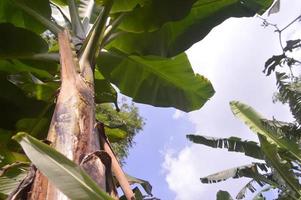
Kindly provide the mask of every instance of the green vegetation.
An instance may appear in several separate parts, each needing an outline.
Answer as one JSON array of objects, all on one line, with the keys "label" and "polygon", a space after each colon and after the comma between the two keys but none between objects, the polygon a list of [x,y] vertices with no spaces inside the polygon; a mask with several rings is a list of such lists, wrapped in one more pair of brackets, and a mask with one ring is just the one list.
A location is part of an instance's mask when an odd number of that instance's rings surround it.
[{"label": "green vegetation", "polygon": [[105,124],[105,129],[106,133],[110,140],[113,149],[116,155],[119,159],[122,164],[127,156],[129,148],[134,145],[133,139],[138,132],[141,132],[144,124],[143,118],[139,115],[138,108],[133,104],[128,104],[124,101],[123,101],[118,112],[113,108],[111,104],[102,104],[96,106],[96,119],[101,122]]},{"label": "green vegetation", "polygon": [[[198,135],[187,135],[187,138],[193,142],[215,148],[224,148],[230,151],[243,153],[247,156],[258,159],[262,161],[243,166],[236,167],[201,178],[201,183],[213,183],[225,180],[231,178],[237,178],[244,177],[251,178],[250,182],[245,185],[236,196],[236,199],[242,199],[246,197],[246,193],[249,189],[253,194],[258,188],[263,187],[254,197],[253,200],[265,199],[263,193],[272,190],[277,190],[278,194],[277,199],[281,200],[300,199],[301,195],[301,184],[299,183],[301,166],[301,153],[300,144],[301,130],[300,125],[301,98],[300,89],[301,83],[299,78],[293,74],[292,68],[301,62],[288,55],[287,52],[296,52],[300,46],[300,39],[287,41],[285,47],[281,42],[281,32],[301,17],[300,15],[291,23],[281,30],[275,25],[268,23],[265,19],[264,24],[274,26],[280,37],[280,44],[283,50],[283,54],[274,56],[267,60],[265,64],[264,72],[267,76],[274,72],[277,80],[278,92],[274,100],[288,104],[291,112],[295,120],[294,122],[284,122],[274,119],[270,120],[263,117],[249,106],[237,101],[230,102],[230,106],[233,114],[247,125],[258,137],[259,143],[252,141],[244,141],[238,137],[222,138],[216,138]],[[226,191],[220,191],[217,195],[226,195],[225,199],[233,199]],[[278,71],[277,68],[285,66],[289,69],[288,73]]]},{"label": "green vegetation", "polygon": [[[0,121],[1,132],[0,136],[2,179],[8,180],[6,172],[13,170],[20,160],[26,165],[31,161],[33,165],[24,179],[14,178],[25,173],[13,173],[9,181],[15,180],[21,184],[12,183],[11,186],[19,185],[12,193],[13,186],[5,192],[1,191],[1,196],[19,197],[31,199],[58,199],[65,195],[72,199],[82,198],[87,199],[106,199],[117,198],[116,185],[121,187],[127,199],[144,198],[136,188],[133,192],[130,186],[134,181],[123,172],[108,140],[116,141],[128,135],[127,142],[120,142],[119,146],[115,146],[122,160],[126,154],[127,149],[132,143],[132,138],[141,128],[143,124],[134,107],[121,106],[121,112],[113,114],[112,107],[95,105],[105,103],[113,103],[117,106],[117,92],[112,85],[117,86],[121,93],[131,97],[134,101],[160,107],[173,107],[187,112],[201,108],[215,92],[209,80],[202,76],[194,73],[184,51],[196,42],[204,38],[210,30],[230,17],[238,17],[253,16],[257,13],[263,13],[271,4],[273,0],[251,0],[247,1],[235,0],[218,1],[214,0],[163,1],[153,0],[105,0],[101,1],[85,0],[26,0],[0,0],[0,106],[1,110]],[[146,193],[151,196],[150,187],[144,187]],[[134,179],[139,183],[147,185],[145,181]],[[17,133],[15,141],[10,138]],[[96,115],[101,122],[96,124]],[[129,114],[135,116],[126,120]],[[0,182],[4,186],[8,182]]]}]

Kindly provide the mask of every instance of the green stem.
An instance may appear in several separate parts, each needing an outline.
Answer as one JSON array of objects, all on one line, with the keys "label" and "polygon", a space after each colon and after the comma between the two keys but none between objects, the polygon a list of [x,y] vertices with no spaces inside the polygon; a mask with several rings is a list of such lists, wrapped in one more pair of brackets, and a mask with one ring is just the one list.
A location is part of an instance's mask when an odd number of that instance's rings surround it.
[{"label": "green stem", "polygon": [[83,48],[82,46],[83,49],[80,54],[80,66],[82,72],[84,67],[87,63],[94,63],[96,55],[97,55],[100,49],[100,41],[102,41],[104,34],[108,17],[113,3],[114,2],[110,0],[105,3],[103,10],[99,15],[96,21],[84,43]]},{"label": "green stem", "polygon": [[120,33],[113,33],[114,31],[122,21],[122,20],[126,14],[122,13],[124,14],[120,14],[111,24],[112,25],[109,25],[105,31],[104,36],[102,42],[101,40],[100,49],[101,49],[107,44],[110,42],[112,37],[115,38],[115,36],[120,35]]},{"label": "green stem", "polygon": [[74,0],[68,0],[68,4],[71,20],[72,27],[72,31],[73,31],[75,35],[83,39],[84,37],[85,39],[85,35],[82,23],[81,22],[78,12],[78,10],[76,4]]}]

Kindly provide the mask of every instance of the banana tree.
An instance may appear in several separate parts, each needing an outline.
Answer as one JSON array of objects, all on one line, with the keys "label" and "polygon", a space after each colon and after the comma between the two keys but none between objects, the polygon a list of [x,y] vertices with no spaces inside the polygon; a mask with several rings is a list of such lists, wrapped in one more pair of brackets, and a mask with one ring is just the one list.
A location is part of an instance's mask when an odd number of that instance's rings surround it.
[{"label": "banana tree", "polygon": [[298,180],[300,176],[300,160],[301,152],[299,140],[297,140],[294,136],[299,135],[300,129],[298,125],[292,123],[288,123],[275,120],[267,120],[255,111],[254,109],[247,105],[237,101],[232,101],[230,104],[233,114],[240,119],[258,136],[260,144],[253,141],[244,141],[237,137],[223,138],[217,138],[198,135],[187,135],[188,139],[195,143],[205,145],[214,148],[224,148],[232,152],[238,152],[243,153],[248,156],[265,162],[253,163],[248,165],[236,167],[201,178],[201,183],[212,183],[222,181],[231,178],[237,178],[244,177],[251,178],[251,181],[244,186],[236,196],[237,199],[243,199],[245,196],[247,191],[256,192],[256,188],[253,183],[257,183],[261,186],[269,186],[261,191],[258,196],[264,191],[272,189],[279,189],[279,195],[278,199],[298,199],[301,195],[301,186]]},{"label": "banana tree", "polygon": [[[18,160],[26,160],[19,147],[7,138],[17,131],[25,131],[37,138],[44,139],[47,132],[47,141],[56,151],[50,150],[23,132],[16,137],[35,166],[40,170],[35,175],[32,185],[26,199],[61,199],[74,198],[70,192],[66,192],[53,172],[59,162],[67,163],[69,170],[74,166],[82,167],[70,175],[87,173],[83,179],[75,179],[80,182],[92,178],[101,189],[106,191],[114,198],[118,199],[111,171],[123,190],[127,199],[135,199],[134,195],[106,137],[103,124],[95,120],[95,103],[112,102],[117,106],[117,93],[112,84],[118,87],[120,92],[132,98],[134,101],[161,107],[173,107],[187,112],[201,108],[214,93],[212,85],[205,77],[194,73],[184,52],[189,47],[206,36],[210,30],[230,17],[252,16],[257,13],[263,13],[271,4],[273,0],[228,0],[224,1],[208,0],[171,1],[147,0],[103,0],[98,1],[88,0],[36,0],[1,0],[0,5],[0,83],[1,91],[0,97],[1,113],[1,137],[5,138],[1,144],[4,153],[2,165]],[[41,162],[52,162],[55,154],[59,158],[51,168]],[[37,159],[41,151],[46,153],[48,159]],[[73,161],[76,165],[64,160],[64,156]]]},{"label": "banana tree", "polygon": [[[273,71],[275,74],[278,88],[278,92],[272,102],[279,101],[283,103],[287,103],[296,122],[291,123],[274,120],[267,120],[249,106],[236,101],[231,102],[230,105],[233,113],[247,125],[254,133],[258,135],[259,144],[253,141],[244,141],[238,137],[223,138],[219,138],[197,135],[187,135],[187,138],[193,142],[215,148],[224,148],[230,151],[243,153],[247,156],[264,161],[265,163],[242,166],[230,169],[202,178],[200,180],[204,183],[218,182],[230,178],[248,177],[252,179],[237,194],[236,199],[243,199],[246,195],[247,191],[255,192],[258,187],[253,186],[257,182],[263,189],[255,195],[254,200],[265,199],[262,193],[277,188],[279,193],[277,199],[299,199],[301,194],[301,186],[299,180],[301,175],[300,172],[301,168],[300,161],[301,152],[300,145],[301,132],[300,125],[301,98],[300,93],[300,77],[294,75],[292,69],[299,61],[285,54],[294,51],[300,47],[300,38],[293,40],[288,40],[283,48],[283,55],[274,55],[265,62],[265,66],[263,71],[268,77]],[[282,47],[281,32],[298,20],[299,16],[281,30],[276,27],[280,39],[279,41]],[[273,7],[270,9],[269,14],[279,11],[279,1],[276,1]],[[290,73],[285,73],[277,71],[278,66],[286,66],[290,69]],[[224,199],[232,199],[228,193],[224,191],[220,191],[217,195],[226,195]],[[265,20],[266,26],[273,25]],[[264,170],[260,165],[266,166]]]}]

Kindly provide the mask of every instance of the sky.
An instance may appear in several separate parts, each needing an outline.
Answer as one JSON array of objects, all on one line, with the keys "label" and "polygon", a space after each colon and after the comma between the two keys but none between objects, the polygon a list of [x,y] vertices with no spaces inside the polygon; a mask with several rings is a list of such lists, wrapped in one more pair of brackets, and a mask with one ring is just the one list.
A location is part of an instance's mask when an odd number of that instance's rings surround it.
[{"label": "sky", "polygon": [[[255,160],[238,153],[232,153],[225,150],[218,150],[191,143],[184,136],[188,134],[198,134],[219,137],[227,137],[234,136],[249,140],[257,141],[256,135],[247,128],[243,123],[233,116],[229,106],[230,100],[239,100],[251,106],[267,118],[271,119],[274,117],[279,120],[292,121],[288,107],[279,103],[273,104],[272,99],[273,94],[276,90],[275,78],[273,74],[267,78],[262,72],[265,61],[272,56],[280,53],[280,49],[278,37],[273,28],[261,26],[262,22],[259,18],[230,18],[210,32],[207,37],[193,46],[186,52],[195,72],[203,75],[211,81],[217,93],[199,110],[188,113],[184,113],[172,108],[159,108],[136,103],[146,123],[144,129],[135,139],[136,144],[131,150],[124,169],[128,174],[147,180],[152,184],[154,196],[164,200],[215,200],[216,192],[220,189],[229,191],[234,198],[243,185],[248,182],[248,179],[232,179],[216,184],[202,184],[198,178],[229,168],[254,162]],[[301,14],[301,0],[282,0],[280,12],[268,17],[268,21],[276,24],[281,28]],[[301,22],[297,23],[286,31],[283,40],[301,38]]]}]

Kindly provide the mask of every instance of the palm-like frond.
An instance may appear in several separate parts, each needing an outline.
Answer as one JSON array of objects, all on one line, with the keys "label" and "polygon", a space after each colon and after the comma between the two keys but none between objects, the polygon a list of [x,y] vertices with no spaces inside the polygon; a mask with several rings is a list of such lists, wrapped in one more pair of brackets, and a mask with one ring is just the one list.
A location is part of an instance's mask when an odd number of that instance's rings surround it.
[{"label": "palm-like frond", "polygon": [[274,188],[270,186],[268,186],[264,188],[259,191],[253,198],[253,200],[265,200],[267,199],[263,196],[263,192],[266,192]]},{"label": "palm-like frond", "polygon": [[237,137],[223,138],[218,138],[206,136],[198,135],[187,135],[186,137],[191,141],[195,143],[204,145],[215,148],[225,148],[229,151],[239,152],[243,153],[248,156],[258,159],[264,159],[264,155],[260,147],[256,142],[252,141],[246,141],[248,140],[243,141],[242,139]]},{"label": "palm-like frond", "polygon": [[281,96],[289,105],[291,112],[296,120],[300,125],[301,122],[301,85],[300,81],[292,82],[291,81],[288,76],[284,73],[276,73],[276,76],[279,93]]},{"label": "palm-like frond", "polygon": [[296,200],[296,197],[295,199],[294,194],[291,193],[293,192],[286,190],[279,192],[277,200]]},{"label": "palm-like frond", "polygon": [[268,171],[268,168],[266,164],[262,163],[251,163],[253,164],[245,165],[241,166],[225,170],[208,176],[204,177],[200,179],[202,183],[214,183],[226,180],[230,178],[237,178],[244,177],[253,178],[258,181],[261,181],[266,182],[270,184],[270,180],[269,180],[264,176],[259,173],[259,169],[266,172]]},{"label": "palm-like frond", "polygon": [[[236,199],[241,200],[239,199],[244,199],[246,195],[246,193],[248,190],[252,192],[252,193],[256,192],[257,189],[256,188],[254,185],[256,183],[258,183],[262,188],[265,184],[266,186],[266,183],[261,181],[257,181],[254,179],[253,179],[247,183],[239,192],[236,197]],[[267,186],[270,188],[271,188],[271,186]],[[262,192],[261,190],[258,194],[261,192]]]},{"label": "palm-like frond", "polygon": [[289,140],[293,141],[299,144],[300,146],[301,134],[301,129],[299,125],[295,123],[291,123],[279,121],[275,119],[271,120],[264,120],[266,119],[262,120],[262,123],[265,128],[271,132],[278,135],[280,137],[284,137]]},{"label": "palm-like frond", "polygon": [[[288,139],[282,136],[279,136],[278,133],[272,132],[274,130],[270,129],[266,129],[262,122],[262,121],[266,119],[263,117],[252,108],[249,106],[243,103],[236,101],[231,101],[230,104],[233,114],[244,122],[255,134],[260,135],[266,138],[267,139],[269,144],[275,144],[277,147],[277,151],[280,149],[284,151],[286,151],[294,157],[300,162],[301,162],[301,151],[298,144],[294,141]],[[261,149],[264,150],[262,149],[262,145],[261,144]]]},{"label": "palm-like frond", "polygon": [[246,193],[248,190],[252,192],[253,194],[256,190],[256,189],[253,185],[256,181],[253,179],[247,183],[239,192],[236,197],[236,199],[240,199],[238,200],[245,198],[246,194]]},{"label": "palm-like frond", "polygon": [[299,197],[300,197],[301,193],[300,191],[301,187],[297,178],[294,174],[290,163],[283,160],[282,160],[277,151],[278,151],[277,146],[274,144],[269,143],[267,139],[263,136],[259,134],[258,135],[262,150],[265,154],[266,155],[267,163],[269,163],[269,166],[273,166],[272,169],[273,175],[278,177],[276,182],[280,182],[281,185],[286,186],[287,186],[284,190],[294,191],[295,195]]}]

